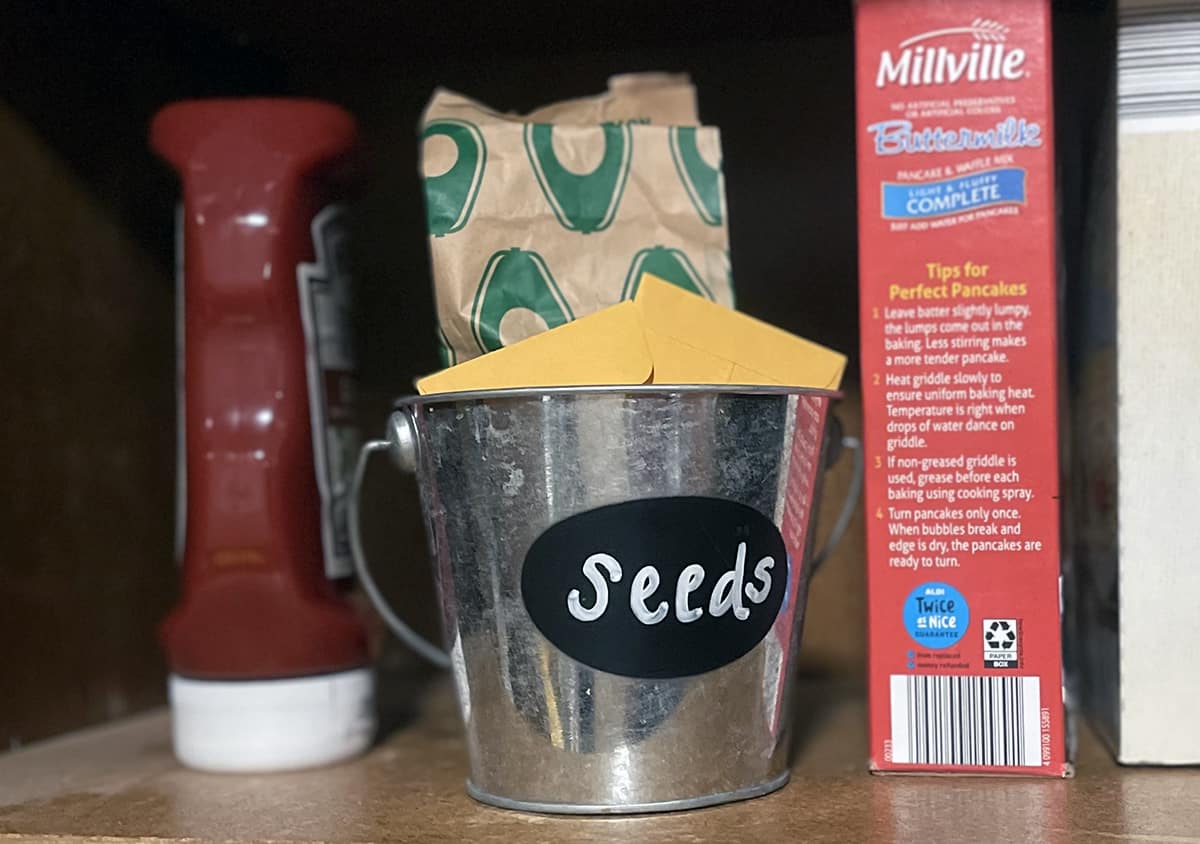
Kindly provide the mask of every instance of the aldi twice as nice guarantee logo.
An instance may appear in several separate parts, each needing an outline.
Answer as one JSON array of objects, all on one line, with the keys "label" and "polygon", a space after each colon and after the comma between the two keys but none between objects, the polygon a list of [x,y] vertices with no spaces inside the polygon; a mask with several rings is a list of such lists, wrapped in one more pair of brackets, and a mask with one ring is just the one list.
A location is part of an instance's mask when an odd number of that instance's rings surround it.
[{"label": "aldi twice as nice guarantee logo", "polygon": [[961,592],[949,583],[929,582],[916,587],[906,598],[903,609],[903,622],[908,634],[917,644],[930,649],[944,649],[958,643],[967,632],[970,616],[967,600]]}]

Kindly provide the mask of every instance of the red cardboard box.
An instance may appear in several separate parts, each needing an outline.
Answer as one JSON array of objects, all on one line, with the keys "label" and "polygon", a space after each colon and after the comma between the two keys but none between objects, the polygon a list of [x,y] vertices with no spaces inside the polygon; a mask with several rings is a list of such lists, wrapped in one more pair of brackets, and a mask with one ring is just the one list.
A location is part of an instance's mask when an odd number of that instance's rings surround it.
[{"label": "red cardboard box", "polygon": [[867,482],[871,768],[876,771],[1066,775],[1070,773],[1062,690],[1057,403],[1056,235],[1049,3],[1044,0],[1008,0],[1004,3],[936,0],[859,0],[856,6],[860,285]]}]

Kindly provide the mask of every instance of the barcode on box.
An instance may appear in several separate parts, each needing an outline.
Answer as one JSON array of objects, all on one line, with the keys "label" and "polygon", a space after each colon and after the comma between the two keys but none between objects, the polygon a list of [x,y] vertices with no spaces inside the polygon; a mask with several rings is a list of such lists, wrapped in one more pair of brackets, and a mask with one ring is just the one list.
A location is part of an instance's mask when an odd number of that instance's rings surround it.
[{"label": "barcode on box", "polygon": [[902,764],[978,767],[1032,767],[1041,765],[1040,716],[1040,684],[1039,677],[891,675],[890,683],[892,762]]}]

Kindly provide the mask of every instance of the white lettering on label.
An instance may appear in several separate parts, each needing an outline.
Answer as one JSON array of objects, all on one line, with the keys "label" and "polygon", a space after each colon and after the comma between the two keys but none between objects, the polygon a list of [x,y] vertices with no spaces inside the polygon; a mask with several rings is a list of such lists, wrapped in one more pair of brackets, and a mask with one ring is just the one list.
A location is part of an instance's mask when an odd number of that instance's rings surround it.
[{"label": "white lettering on label", "polygon": [[[757,583],[745,583],[747,548],[745,541],[738,544],[735,567],[718,578],[708,602],[709,613],[717,618],[731,611],[737,620],[746,621],[751,611],[743,604],[743,593],[753,604],[762,604],[767,600],[773,583],[771,572],[776,560],[770,556],[762,557],[755,566],[753,575]],[[609,605],[609,581],[616,583],[622,580],[623,572],[620,562],[609,554],[599,553],[590,556],[583,562],[582,571],[595,593],[595,599],[590,607],[584,606],[579,589],[571,589],[567,596],[567,608],[572,617],[583,622],[595,621],[603,616]],[[632,579],[629,601],[630,609],[639,622],[649,626],[662,622],[670,612],[670,605],[663,599],[652,611],[646,603],[653,597],[661,582],[660,574],[654,566],[643,566]],[[704,582],[706,572],[703,566],[693,563],[684,568],[677,578],[674,594],[674,608],[677,621],[687,624],[704,616],[703,600],[700,606],[690,606],[690,598]]]},{"label": "white lettering on label", "polygon": [[738,546],[737,556],[734,570],[724,573],[718,581],[710,598],[709,607],[710,614],[717,617],[722,616],[732,608],[735,616],[738,620],[746,620],[749,616],[749,611],[742,602],[742,593],[744,586],[744,576],[746,553],[746,543],[742,542]]},{"label": "white lettering on label", "polygon": [[587,557],[581,570],[592,586],[596,596],[595,601],[591,608],[584,607],[581,602],[579,589],[573,589],[568,593],[567,600],[568,610],[573,617],[584,622],[594,621],[602,616],[607,609],[609,597],[607,584],[598,569],[603,565],[607,570],[609,579],[615,584],[622,578],[622,570],[619,562],[609,554],[598,553]]},{"label": "white lettering on label", "polygon": [[630,596],[630,606],[636,618],[644,624],[651,625],[659,623],[667,616],[669,609],[667,602],[663,600],[652,613],[646,605],[645,600],[652,595],[659,585],[660,581],[660,576],[656,568],[652,566],[645,566],[637,572],[633,580]]},{"label": "white lettering on label", "polygon": [[754,570],[754,577],[763,584],[759,589],[752,584],[747,584],[745,590],[747,596],[753,603],[760,604],[765,601],[769,594],[772,582],[772,578],[769,572],[774,566],[774,557],[766,556],[759,560]]},{"label": "white lettering on label", "polygon": [[703,566],[696,564],[690,564],[682,572],[677,582],[675,596],[675,610],[677,619],[683,623],[688,623],[696,620],[703,615],[703,609],[699,607],[691,608],[688,603],[689,596],[703,581],[705,574]]},{"label": "white lettering on label", "polygon": [[[1009,29],[992,20],[977,20],[966,26],[950,27],[918,34],[900,42],[898,52],[894,57],[890,50],[881,51],[875,84],[878,89],[891,84],[903,87],[954,84],[961,81],[972,82],[1013,81],[1024,78],[1026,53],[1023,49],[1010,47],[1005,43]],[[975,39],[968,49],[954,50],[944,45],[932,46],[923,42],[947,37]]]}]

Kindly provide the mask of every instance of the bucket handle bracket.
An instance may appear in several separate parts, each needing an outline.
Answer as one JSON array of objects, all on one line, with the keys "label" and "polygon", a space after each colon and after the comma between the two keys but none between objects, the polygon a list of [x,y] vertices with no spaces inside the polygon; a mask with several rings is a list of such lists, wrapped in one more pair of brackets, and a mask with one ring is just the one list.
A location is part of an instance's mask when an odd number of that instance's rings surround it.
[{"label": "bucket handle bracket", "polygon": [[356,574],[367,596],[383,620],[396,636],[414,651],[438,667],[448,669],[451,664],[448,654],[422,636],[396,614],[378,587],[368,565],[361,538],[359,504],[361,488],[370,458],[375,452],[387,450],[401,469],[410,474],[415,472],[417,459],[415,434],[412,429],[412,423],[407,414],[397,412],[390,415],[386,439],[371,440],[363,444],[356,462],[347,510],[349,539]]}]

